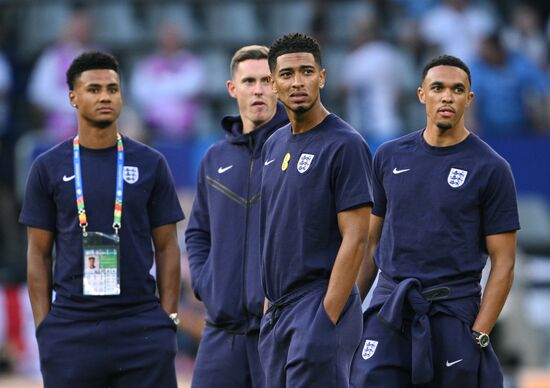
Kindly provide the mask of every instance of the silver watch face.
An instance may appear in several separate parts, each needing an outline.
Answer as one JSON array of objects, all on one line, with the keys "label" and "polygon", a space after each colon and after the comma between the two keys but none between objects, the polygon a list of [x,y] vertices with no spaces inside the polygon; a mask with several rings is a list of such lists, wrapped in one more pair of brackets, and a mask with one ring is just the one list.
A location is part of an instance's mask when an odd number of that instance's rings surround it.
[{"label": "silver watch face", "polygon": [[488,335],[484,333],[481,333],[478,338],[478,342],[481,347],[483,348],[488,346],[490,341],[490,339]]}]

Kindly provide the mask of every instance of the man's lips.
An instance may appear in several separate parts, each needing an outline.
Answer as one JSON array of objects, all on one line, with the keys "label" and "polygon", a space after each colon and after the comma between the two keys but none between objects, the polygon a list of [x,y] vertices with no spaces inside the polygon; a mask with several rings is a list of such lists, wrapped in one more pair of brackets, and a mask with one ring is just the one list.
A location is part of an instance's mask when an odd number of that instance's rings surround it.
[{"label": "man's lips", "polygon": [[443,108],[439,108],[437,111],[441,116],[446,117],[450,117],[454,115],[455,113],[454,109],[450,107],[441,107]]},{"label": "man's lips", "polygon": [[308,95],[306,94],[308,93],[293,93],[289,95],[290,98],[295,101],[300,101],[306,99]]}]

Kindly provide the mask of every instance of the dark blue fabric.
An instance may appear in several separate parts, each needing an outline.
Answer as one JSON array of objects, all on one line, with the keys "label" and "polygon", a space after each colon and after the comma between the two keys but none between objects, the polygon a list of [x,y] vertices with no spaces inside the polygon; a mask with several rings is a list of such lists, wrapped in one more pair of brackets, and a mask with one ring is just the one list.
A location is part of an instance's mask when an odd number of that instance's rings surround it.
[{"label": "dark blue fabric", "polygon": [[[341,388],[349,387],[350,370],[353,354],[359,343],[362,328],[360,300],[358,290],[354,288],[336,325],[329,319],[323,305],[323,301],[327,285],[318,285],[309,289],[305,294],[300,291],[291,295],[287,299],[279,301],[282,305],[285,301],[290,303],[278,309],[270,310],[262,319],[262,327],[260,332],[259,353],[266,380],[266,387],[308,387]],[[272,314],[279,314],[275,319]]]},{"label": "dark blue fabric", "polygon": [[[433,367],[434,373],[432,381],[421,384],[413,384],[411,380],[412,338],[405,332],[395,331],[388,325],[380,320],[376,312],[364,315],[364,331],[362,340],[353,360],[351,374],[351,387],[356,388],[384,387],[419,388],[503,388],[503,376],[496,356],[491,346],[482,349],[474,342],[471,332],[471,326],[452,316],[440,313],[430,317],[432,339],[431,344],[433,351]],[[372,346],[373,340],[377,343],[374,352],[363,354],[364,349]]]},{"label": "dark blue fabric", "polygon": [[[475,387],[499,387],[494,383],[503,380],[498,361],[492,349],[481,349],[474,341],[471,334],[471,328],[478,312],[481,294],[481,288],[478,282],[469,282],[465,280],[458,280],[423,289],[418,279],[405,279],[397,284],[381,273],[370,305],[364,315],[365,323],[363,335],[363,343],[367,340],[378,340],[379,358],[385,355],[388,359],[375,358],[364,360],[362,356],[363,347],[359,347],[355,356],[352,372],[356,387],[367,386],[367,382],[384,381],[383,375],[395,379],[401,374],[399,370],[408,371],[408,383],[439,387],[435,382],[447,381],[445,387],[460,387],[461,381],[455,379],[460,375],[453,375],[454,370],[449,370],[442,357],[449,357],[453,361],[462,358],[471,370],[471,376],[476,382]],[[453,350],[447,343],[445,336],[461,337],[463,353],[455,352],[456,356],[449,356]],[[432,300],[426,299],[425,295],[437,295],[430,291],[438,289],[448,290],[447,296]],[[375,317],[394,333],[390,333],[371,319]],[[400,354],[395,357],[389,357],[387,352]],[[438,323],[447,322],[447,328]],[[433,329],[432,322],[438,322]],[[441,316],[449,317],[443,320]]]},{"label": "dark blue fabric", "polygon": [[258,351],[258,332],[246,335],[236,335],[220,329],[206,326],[202,333],[201,340],[194,367],[191,388],[261,388],[266,387],[264,374],[260,362]]},{"label": "dark blue fabric", "polygon": [[[370,205],[372,201],[371,174],[371,154],[368,146],[360,134],[334,114],[330,114],[317,126],[304,133],[292,134],[290,124],[279,129],[267,141],[262,152],[263,167],[262,180],[260,234],[262,262],[262,280],[266,296],[273,301],[309,282],[319,279],[329,279],[342,239],[338,225],[337,214],[351,208]],[[309,155],[310,163],[302,161]]]},{"label": "dark blue fabric", "polygon": [[267,138],[277,129],[288,122],[283,106],[278,103],[276,115],[270,122],[248,134],[242,134],[242,120],[238,117],[225,117],[222,122],[227,137],[210,148],[201,163],[195,197],[186,233],[186,241],[193,289],[198,298],[204,302],[207,310],[207,321],[221,328],[245,333],[259,330],[259,322],[263,312],[264,296],[260,281],[259,242],[259,201],[262,161],[260,157],[262,147]]},{"label": "dark blue fabric", "polygon": [[410,322],[412,381],[415,385],[433,380],[433,368],[431,328],[429,316],[439,312],[447,313],[452,312],[462,321],[472,325],[475,318],[476,309],[470,309],[470,314],[464,314],[464,308],[452,308],[462,304],[461,299],[473,297],[479,299],[481,291],[480,283],[472,283],[458,282],[439,284],[437,288],[448,288],[450,292],[448,297],[439,301],[444,308],[438,308],[438,302],[426,300],[422,293],[430,290],[423,290],[419,280],[410,278],[397,283],[393,282],[382,274],[379,278],[377,288],[374,293],[370,309],[374,311],[379,308],[378,317],[391,326],[393,330],[400,331],[405,330],[404,323],[407,312],[406,308],[410,307],[413,311],[409,315]]},{"label": "dark blue fabric", "polygon": [[[155,294],[156,284],[150,273],[154,255],[151,238],[151,229],[182,220],[184,216],[175,191],[171,174],[162,155],[149,147],[123,136],[125,155],[125,165],[138,168],[139,177],[135,183],[124,182],[124,195],[122,213],[122,227],[120,231],[120,262],[121,296],[83,296],[83,281],[82,234],[78,221],[74,181],[63,179],[74,175],[72,152],[72,138],[59,144],[37,158],[30,171],[22,210],[19,221],[26,225],[54,232],[55,244],[55,257],[53,285],[56,295],[53,307],[58,315],[78,319],[95,319],[128,315],[151,308],[159,303]],[[115,200],[116,172],[116,146],[97,150],[81,147],[82,179],[85,204],[89,225],[88,230],[112,234],[113,214]]]},{"label": "dark blue fabric", "polygon": [[130,316],[113,319],[80,321],[59,317],[52,311],[39,326],[36,333],[39,349],[41,370],[45,388],[127,388],[131,387],[152,388],[177,388],[174,360],[176,353],[176,325],[158,305],[152,309]]},{"label": "dark blue fabric", "polygon": [[[424,141],[421,130],[384,144],[379,149],[374,159],[373,187],[374,197],[373,215],[384,218],[382,234],[375,256],[375,262],[384,274],[395,280],[410,278],[419,279],[424,287],[457,278],[463,278],[478,281],[487,259],[485,236],[519,229],[519,222],[514,181],[509,164],[477,136],[472,133],[461,143],[448,147],[431,147]],[[452,168],[467,172],[461,185],[454,187],[449,183]]]}]

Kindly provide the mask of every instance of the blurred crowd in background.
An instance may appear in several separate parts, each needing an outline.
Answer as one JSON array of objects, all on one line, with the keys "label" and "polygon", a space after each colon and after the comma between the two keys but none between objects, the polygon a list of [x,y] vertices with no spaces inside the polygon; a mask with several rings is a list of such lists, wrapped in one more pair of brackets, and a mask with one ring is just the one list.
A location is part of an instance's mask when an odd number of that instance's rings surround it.
[{"label": "blurred crowd in background", "polygon": [[[0,0],[0,372],[13,372],[39,375],[33,324],[25,287],[25,230],[17,222],[27,171],[34,158],[48,147],[75,134],[77,117],[69,102],[64,72],[73,58],[84,50],[98,48],[112,52],[121,62],[124,103],[120,131],[160,150],[166,157],[172,169],[185,212],[189,213],[197,168],[204,151],[222,135],[219,123],[223,115],[238,114],[237,105],[226,92],[230,58],[236,49],[247,44],[267,44],[285,32],[299,31],[311,34],[321,43],[328,82],[322,98],[328,109],[347,120],[364,135],[373,151],[383,142],[423,127],[426,115],[416,96],[424,63],[433,56],[444,53],[460,56],[471,68],[475,100],[467,116],[467,128],[481,136],[511,163],[518,187],[522,228],[519,234],[517,282],[495,333],[495,346],[504,368],[512,374],[525,367],[550,367],[550,117],[550,3],[546,0],[246,0],[235,1],[211,0],[162,1],[146,0],[103,1],[37,0]],[[190,372],[203,324],[203,310],[190,291],[183,232],[185,221],[180,227],[183,269],[179,369]]]}]

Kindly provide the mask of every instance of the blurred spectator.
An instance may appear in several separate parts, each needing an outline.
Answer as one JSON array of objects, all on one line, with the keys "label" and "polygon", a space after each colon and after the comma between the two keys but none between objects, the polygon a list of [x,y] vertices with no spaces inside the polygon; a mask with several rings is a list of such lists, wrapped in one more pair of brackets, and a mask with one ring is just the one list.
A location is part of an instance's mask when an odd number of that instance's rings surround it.
[{"label": "blurred spectator", "polygon": [[425,14],[432,7],[440,1],[438,0],[417,0],[413,1],[407,0],[392,0],[391,2],[401,10],[408,16],[414,18],[419,17]]},{"label": "blurred spectator", "polygon": [[[191,287],[191,277],[189,269],[188,258],[188,254],[182,251],[182,260],[181,264],[182,274],[182,284],[178,312],[181,317],[178,336],[179,351],[188,357],[194,359],[196,355],[200,341],[202,332],[205,325],[205,319],[206,312],[203,304],[195,296]],[[183,237],[180,243],[182,247],[186,246]],[[184,236],[184,232],[182,229],[181,236]],[[186,206],[183,202],[181,206]]]},{"label": "blurred spectator", "polygon": [[34,379],[38,381],[40,377],[38,349],[34,333],[35,331],[32,313],[26,285],[20,284],[2,285],[0,282],[0,362],[6,362],[5,367],[20,374]]},{"label": "blurred spectator", "polygon": [[[396,37],[398,48],[406,58],[414,72],[416,80],[421,73],[424,64],[428,62],[430,58],[426,56],[427,48],[424,40],[422,39],[420,31],[420,23],[418,19],[411,19],[405,18],[400,21],[398,30],[396,28]],[[425,126],[426,116],[425,110],[422,105],[418,105],[418,97],[416,91],[417,84],[412,80],[413,85],[407,90],[402,104],[403,108],[403,116],[405,123],[405,128],[410,132]]]},{"label": "blurred spectator", "polygon": [[58,41],[44,51],[38,59],[30,77],[28,88],[28,97],[30,101],[38,110],[42,117],[41,129],[47,130],[55,142],[59,141],[76,134],[76,116],[73,108],[69,103],[69,92],[66,82],[65,73],[73,58],[85,50],[93,47],[91,43],[91,20],[85,11],[80,10],[71,15]]},{"label": "blurred spectator", "polygon": [[427,43],[432,46],[433,54],[450,54],[458,57],[469,63],[476,52],[480,39],[495,28],[496,22],[494,13],[490,13],[485,9],[474,6],[470,4],[469,0],[445,0],[440,4],[425,14],[421,21],[422,34]]},{"label": "blurred spectator", "polygon": [[414,76],[411,63],[407,62],[404,55],[392,44],[381,39],[377,18],[373,16],[364,19],[358,24],[357,33],[357,46],[346,58],[344,63],[341,82],[346,92],[347,118],[351,125],[364,135],[373,151],[383,142],[398,136],[402,133],[403,127],[400,108],[403,95],[408,90],[412,89]]},{"label": "blurred spectator", "polygon": [[536,9],[527,4],[515,4],[511,12],[511,24],[503,30],[503,41],[506,47],[514,51],[520,52],[529,58],[538,65],[541,69],[545,68],[548,62],[548,46],[546,41],[542,24]]},{"label": "blurred spectator", "polygon": [[15,282],[19,279],[24,269],[19,256],[21,252],[20,229],[17,223],[16,204],[13,187],[13,158],[14,154],[13,141],[14,134],[11,113],[12,87],[14,83],[12,69],[7,57],[0,51],[0,163],[1,167],[0,173],[0,285],[4,282]]},{"label": "blurred spectator", "polygon": [[145,58],[138,63],[131,78],[130,91],[132,97],[147,126],[151,129],[152,141],[190,140],[193,136],[200,107],[200,94],[204,89],[204,66],[201,60],[185,47],[185,41],[181,29],[175,23],[166,23],[160,28],[157,41],[158,47],[157,52]]},{"label": "blurred spectator", "polygon": [[9,63],[7,59],[1,51],[0,53],[0,153],[1,151],[2,144],[1,140],[3,136],[7,131],[9,108],[9,95],[11,87],[12,81],[12,76],[11,69]]},{"label": "blurred spectator", "polygon": [[471,66],[472,80],[472,89],[475,93],[474,108],[476,123],[471,127],[483,136],[503,136],[525,134],[534,128],[544,128],[544,116],[550,103],[548,81],[543,73],[533,61],[521,54],[505,50],[498,32],[483,38],[478,58],[473,61]]}]

